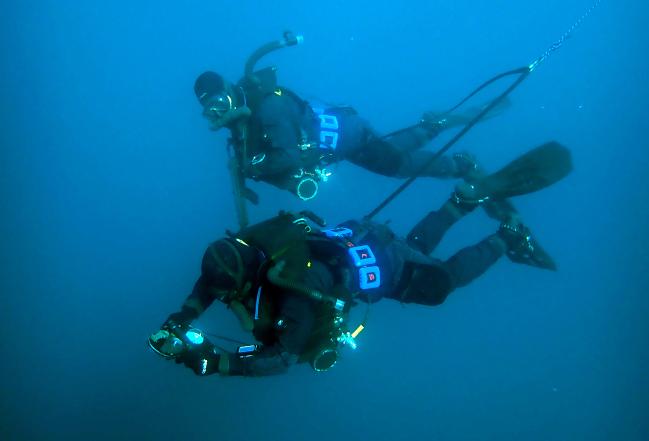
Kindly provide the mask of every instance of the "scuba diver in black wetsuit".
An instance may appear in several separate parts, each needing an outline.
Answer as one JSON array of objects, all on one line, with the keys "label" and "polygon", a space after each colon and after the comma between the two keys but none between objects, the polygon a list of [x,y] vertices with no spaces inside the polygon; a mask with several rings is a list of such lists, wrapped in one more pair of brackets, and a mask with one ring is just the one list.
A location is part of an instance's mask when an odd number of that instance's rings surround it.
[{"label": "scuba diver in black wetsuit", "polygon": [[[286,88],[278,87],[273,78],[262,93],[242,84],[233,85],[214,72],[207,71],[198,77],[193,88],[213,131],[225,127],[231,130],[235,139],[245,136],[247,144],[244,166],[245,177],[268,183],[291,192],[304,200],[315,198],[320,182],[326,182],[330,174],[328,166],[346,160],[378,174],[394,177],[409,177],[415,175],[419,165],[432,156],[433,152],[420,149],[443,130],[462,124],[470,119],[470,114],[438,119],[435,113],[426,113],[420,123],[386,138],[379,136],[369,123],[350,107],[315,107]],[[443,178],[460,178],[468,175],[478,167],[470,154],[457,154],[440,158],[422,175]]]},{"label": "scuba diver in black wetsuit", "polygon": [[[199,375],[261,376],[284,373],[291,364],[308,361],[316,371],[324,371],[334,365],[343,346],[356,347],[356,338],[365,323],[352,330],[346,321],[351,307],[359,302],[372,303],[386,297],[408,304],[439,305],[455,289],[466,285],[482,274],[505,253],[515,261],[523,261],[535,246],[526,227],[514,220],[502,224],[496,233],[488,236],[477,244],[463,249],[445,262],[428,256],[455,220],[485,202],[534,192],[553,184],[567,175],[572,168],[569,152],[557,143],[548,143],[527,153],[497,172],[468,184],[461,184],[440,210],[431,212],[403,239],[398,238],[386,225],[368,221],[348,221],[331,230],[312,227],[307,217],[322,225],[314,216],[280,213],[277,217],[246,228],[210,245],[203,258],[201,275],[179,312],[170,315],[161,328],[149,337],[149,345],[156,353],[185,365]],[[245,346],[232,353],[218,351],[192,323],[216,299],[231,307],[245,329],[252,333],[258,344]]]},{"label": "scuba diver in black wetsuit", "polygon": [[[194,90],[212,130],[218,130],[224,127],[230,129],[234,146],[239,156],[239,167],[243,177],[266,182],[291,192],[307,201],[317,195],[319,185],[330,177],[329,165],[346,160],[378,174],[394,177],[409,177],[415,175],[420,165],[434,154],[421,148],[444,130],[465,124],[481,109],[474,109],[462,115],[443,115],[439,112],[426,112],[419,123],[385,137],[379,136],[369,123],[348,106],[313,105],[286,88],[278,86],[274,66],[254,72],[254,65],[264,55],[273,50],[298,43],[300,38],[287,32],[282,40],[265,45],[254,53],[247,62],[244,77],[236,84],[229,83],[219,74],[209,71],[203,73],[195,81]],[[458,178],[471,176],[477,165],[470,154],[463,153],[441,158],[420,174],[426,176],[445,178]]]}]

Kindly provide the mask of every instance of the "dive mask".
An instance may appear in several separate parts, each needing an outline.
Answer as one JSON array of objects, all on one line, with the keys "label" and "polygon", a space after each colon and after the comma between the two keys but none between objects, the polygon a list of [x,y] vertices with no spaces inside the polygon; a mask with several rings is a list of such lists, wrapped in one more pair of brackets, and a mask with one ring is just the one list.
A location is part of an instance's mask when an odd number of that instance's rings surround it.
[{"label": "dive mask", "polygon": [[226,113],[234,109],[234,105],[232,97],[228,94],[224,93],[211,97],[204,106],[203,115],[213,124],[219,124]]},{"label": "dive mask", "polygon": [[244,104],[237,107],[231,95],[225,94],[214,96],[209,100],[204,107],[203,114],[208,120],[210,124],[210,129],[215,131],[220,129],[223,127],[230,127],[237,121],[251,116],[251,111],[249,107]]}]

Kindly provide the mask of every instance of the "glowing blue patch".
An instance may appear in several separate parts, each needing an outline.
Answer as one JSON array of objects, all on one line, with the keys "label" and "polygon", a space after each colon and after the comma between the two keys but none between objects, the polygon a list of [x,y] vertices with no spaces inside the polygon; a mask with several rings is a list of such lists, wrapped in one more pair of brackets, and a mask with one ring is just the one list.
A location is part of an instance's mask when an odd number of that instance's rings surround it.
[{"label": "glowing blue patch", "polygon": [[187,331],[185,335],[187,339],[191,344],[198,345],[202,344],[204,342],[204,338],[202,334],[199,331],[191,329],[191,330]]},{"label": "glowing blue patch", "polygon": [[246,345],[244,346],[240,346],[237,351],[240,354],[249,354],[256,351],[257,350],[257,346],[255,345]]},{"label": "glowing blue patch", "polygon": [[322,230],[322,232],[328,237],[338,237],[340,238],[351,237],[353,233],[351,229],[342,227],[335,227],[337,228]]}]

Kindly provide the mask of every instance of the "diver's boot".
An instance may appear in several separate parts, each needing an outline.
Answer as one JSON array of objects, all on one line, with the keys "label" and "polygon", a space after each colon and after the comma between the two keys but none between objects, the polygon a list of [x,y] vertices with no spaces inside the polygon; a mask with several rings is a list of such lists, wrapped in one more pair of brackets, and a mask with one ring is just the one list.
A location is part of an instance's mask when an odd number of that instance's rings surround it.
[{"label": "diver's boot", "polygon": [[[435,111],[428,111],[423,114],[420,120],[420,126],[426,129],[433,138],[441,132],[448,129],[454,128],[468,124],[482,112],[486,108],[489,103],[480,106],[470,108],[461,113],[455,113]],[[510,99],[504,98],[497,105],[481,118],[481,122],[497,116],[498,116],[506,110],[511,104]]]},{"label": "diver's boot", "polygon": [[556,264],[552,258],[538,243],[532,236],[530,229],[523,224],[515,216],[508,221],[501,224],[497,234],[507,244],[507,249],[506,254],[511,261],[553,271],[557,270]]},{"label": "diver's boot", "polygon": [[479,186],[469,182],[462,182],[455,186],[455,190],[451,195],[450,200],[459,211],[463,213],[463,215],[469,213],[479,206],[490,200],[490,195],[482,190]]}]

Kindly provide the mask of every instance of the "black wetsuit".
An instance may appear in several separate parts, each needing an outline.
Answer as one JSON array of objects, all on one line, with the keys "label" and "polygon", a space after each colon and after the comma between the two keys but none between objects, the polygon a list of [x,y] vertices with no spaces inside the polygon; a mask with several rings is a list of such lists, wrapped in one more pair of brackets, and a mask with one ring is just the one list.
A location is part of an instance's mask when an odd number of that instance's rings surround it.
[{"label": "black wetsuit", "polygon": [[[228,375],[260,376],[282,373],[292,364],[298,361],[313,339],[314,330],[321,327],[318,302],[272,285],[261,275],[265,257],[255,246],[246,246],[232,239],[225,239],[212,243],[205,254],[202,265],[202,273],[191,294],[186,300],[181,311],[169,317],[173,321],[188,324],[196,318],[216,299],[224,300],[245,281],[250,282],[247,296],[240,300],[250,316],[255,318],[253,333],[261,348],[250,357],[242,358],[235,354],[225,354],[229,359]],[[438,305],[456,288],[466,285],[484,272],[503,255],[504,251],[492,235],[477,244],[463,249],[445,262],[427,255],[437,244],[446,230],[453,222],[443,211],[432,211],[411,232],[406,240],[397,238],[385,225],[352,221],[341,224],[354,232],[350,239],[353,243],[369,245],[375,255],[381,274],[381,287],[360,291],[357,300],[376,302],[384,297],[407,303]],[[349,260],[339,263],[346,268],[332,268],[330,255],[311,254],[308,269],[300,277],[299,283],[324,293],[332,292],[340,269],[357,271]],[[359,292],[358,281],[351,277],[350,291]],[[339,241],[319,235],[318,241]],[[224,271],[224,268],[241,268],[236,270]]]},{"label": "black wetsuit", "polygon": [[[378,174],[394,177],[412,177],[421,165],[433,156],[433,152],[420,149],[439,132],[434,129],[415,126],[386,139],[380,137],[367,120],[361,117],[350,107],[337,107],[321,109],[325,115],[336,117],[338,127],[334,129],[324,129],[320,118],[309,104],[287,90],[284,94],[268,94],[254,107],[249,124],[249,133],[247,175],[251,178],[264,181],[283,189],[295,192],[296,182],[295,177],[301,174],[300,170],[310,170],[318,165],[325,166],[331,163],[346,160]],[[447,178],[458,176],[457,166],[452,157],[441,157],[422,174],[429,176]],[[335,148],[330,142],[322,142],[321,132],[325,130],[336,134]],[[306,142],[312,142],[312,149],[299,149]]]}]

